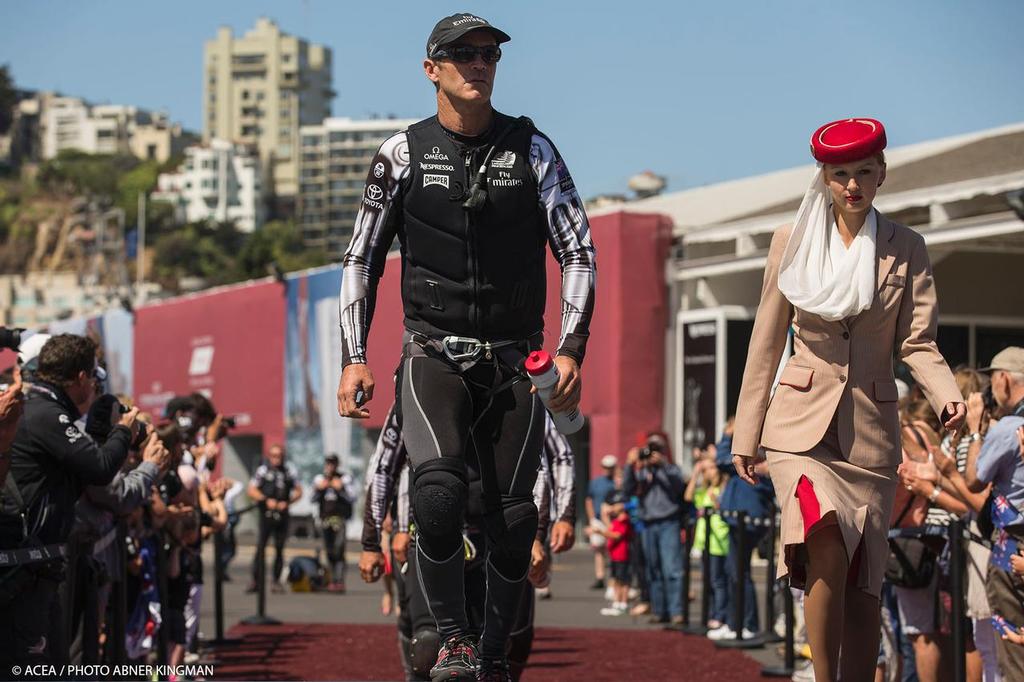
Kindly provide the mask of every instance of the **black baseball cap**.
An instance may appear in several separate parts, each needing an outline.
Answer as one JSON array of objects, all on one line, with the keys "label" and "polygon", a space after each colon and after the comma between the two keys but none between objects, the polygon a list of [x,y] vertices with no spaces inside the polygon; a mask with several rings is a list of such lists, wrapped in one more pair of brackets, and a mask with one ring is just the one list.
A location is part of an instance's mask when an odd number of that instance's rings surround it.
[{"label": "black baseball cap", "polygon": [[463,12],[446,17],[437,22],[430,35],[427,42],[427,57],[431,57],[439,47],[453,43],[459,38],[472,31],[482,29],[489,31],[494,37],[498,44],[510,41],[510,36],[504,32],[494,27],[484,19],[470,13]]}]

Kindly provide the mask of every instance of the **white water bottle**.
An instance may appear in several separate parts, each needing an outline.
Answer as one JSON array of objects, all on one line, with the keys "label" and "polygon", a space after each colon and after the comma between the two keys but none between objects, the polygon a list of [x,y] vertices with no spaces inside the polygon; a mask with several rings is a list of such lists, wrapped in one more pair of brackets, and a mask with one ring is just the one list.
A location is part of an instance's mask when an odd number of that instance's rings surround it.
[{"label": "white water bottle", "polygon": [[584,426],[584,418],[577,407],[568,413],[558,413],[550,411],[549,402],[551,394],[559,379],[559,374],[551,356],[545,350],[531,352],[527,358],[524,367],[539,396],[547,408],[559,432],[567,436],[578,431]]}]

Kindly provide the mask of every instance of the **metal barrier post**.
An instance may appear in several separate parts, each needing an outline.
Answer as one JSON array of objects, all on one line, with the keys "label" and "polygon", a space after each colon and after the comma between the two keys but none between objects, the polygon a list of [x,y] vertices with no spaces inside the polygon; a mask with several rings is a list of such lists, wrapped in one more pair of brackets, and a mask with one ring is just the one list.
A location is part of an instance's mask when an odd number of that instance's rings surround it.
[{"label": "metal barrier post", "polygon": [[712,587],[711,586],[711,556],[710,552],[711,540],[711,513],[707,507],[698,513],[698,524],[703,518],[705,534],[702,558],[702,591],[701,622],[687,626],[682,630],[687,634],[703,635],[707,633],[707,623],[710,617],[710,608]]},{"label": "metal barrier post", "polygon": [[[165,543],[165,539],[161,533],[157,535],[157,582],[162,614],[166,614],[165,608],[168,601],[168,549]],[[167,620],[164,620],[158,630],[158,639],[157,660],[160,665],[167,665],[169,658],[169,641]]]},{"label": "metal barrier post", "polygon": [[107,648],[110,658],[115,665],[124,665],[127,661],[126,645],[127,595],[125,575],[127,563],[126,521],[122,519],[117,522],[117,532],[115,540],[120,564],[122,568],[121,572],[111,587],[111,606],[112,616],[107,643]]},{"label": "metal barrier post", "polygon": [[266,543],[269,534],[264,532],[266,520],[260,519],[260,529],[258,536],[256,555],[257,569],[256,573],[257,587],[257,614],[242,619],[242,623],[250,625],[278,625],[282,622],[266,615],[266,577],[265,554]]},{"label": "metal barrier post", "polygon": [[[736,513],[735,569],[736,581],[734,600],[734,620],[736,624],[736,638],[716,641],[715,646],[722,648],[741,648],[746,649],[764,647],[764,641],[760,638],[744,639],[743,635],[746,604],[745,586],[747,579],[747,562],[745,558],[747,554],[747,526],[750,519],[745,510],[741,510]],[[756,602],[756,594],[750,596]]]},{"label": "metal barrier post", "polygon": [[795,670],[795,661],[794,622],[795,616],[792,590],[787,582],[784,586],[783,597],[783,606],[785,625],[784,648],[784,660],[782,666],[767,666],[762,668],[762,676],[769,677],[782,677],[788,679],[792,676]]},{"label": "metal barrier post", "polygon": [[683,559],[684,557],[682,584],[683,622],[682,627],[684,630],[690,626],[690,601],[689,597],[692,574],[692,562],[691,558],[693,543],[693,537],[696,526],[696,517],[693,523],[686,524],[686,539],[683,545]]},{"label": "metal barrier post", "polygon": [[950,589],[952,601],[951,618],[951,633],[954,665],[953,669],[955,682],[964,682],[966,678],[966,652],[965,609],[964,600],[966,589],[964,571],[964,525],[961,519],[955,518],[948,527],[950,547]]},{"label": "metal barrier post", "polygon": [[765,587],[765,622],[764,633],[766,643],[770,641],[780,641],[781,637],[776,636],[774,628],[776,617],[774,597],[774,587],[776,583],[776,550],[777,535],[776,514],[773,503],[769,511],[768,523],[769,531],[769,550],[767,561]]}]

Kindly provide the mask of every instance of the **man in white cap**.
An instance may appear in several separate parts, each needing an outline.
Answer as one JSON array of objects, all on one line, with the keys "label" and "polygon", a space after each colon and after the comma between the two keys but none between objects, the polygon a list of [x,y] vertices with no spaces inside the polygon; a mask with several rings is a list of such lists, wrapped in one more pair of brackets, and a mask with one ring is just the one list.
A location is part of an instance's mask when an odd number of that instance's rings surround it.
[{"label": "man in white cap", "polygon": [[[590,481],[585,502],[588,524],[591,529],[603,529],[604,524],[601,518],[601,508],[607,498],[616,488],[614,476],[618,461],[617,457],[612,454],[605,454],[600,461],[602,473]],[[591,589],[605,589],[606,547],[605,537],[598,532],[591,532],[591,546],[594,552],[594,560],[595,582],[591,585]]]},{"label": "man in white cap", "polygon": [[[967,421],[970,444],[968,452],[966,478],[971,492],[980,492],[992,483],[993,510],[992,516],[996,526],[1008,534],[1005,552],[1012,555],[1024,546],[1024,535],[1020,531],[1024,510],[1024,461],[1017,433],[1024,424],[1024,347],[1007,347],[994,357],[989,367],[981,370],[991,375],[991,396],[973,393],[967,400]],[[994,549],[993,562],[989,565],[986,589],[993,616],[998,616],[1015,625],[1024,624],[1024,589],[1019,578],[1010,571],[997,566]],[[1024,679],[1024,647],[997,637],[997,651],[1000,667],[1006,679]],[[989,428],[991,411],[1004,415]]]}]

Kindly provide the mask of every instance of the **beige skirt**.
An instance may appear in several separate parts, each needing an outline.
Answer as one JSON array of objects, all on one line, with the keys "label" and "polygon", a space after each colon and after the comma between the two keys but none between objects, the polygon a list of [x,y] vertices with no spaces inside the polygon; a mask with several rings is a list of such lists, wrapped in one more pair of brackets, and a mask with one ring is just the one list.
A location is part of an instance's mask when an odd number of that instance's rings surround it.
[{"label": "beige skirt", "polygon": [[820,521],[833,514],[842,535],[850,564],[850,578],[858,588],[876,597],[880,596],[889,549],[887,537],[898,478],[895,466],[867,469],[851,464],[842,457],[834,428],[830,428],[821,442],[810,451],[800,454],[767,450],[769,471],[781,508],[780,546],[777,578],[789,575],[791,586],[804,589],[806,577],[806,554],[803,548],[805,539]]}]

